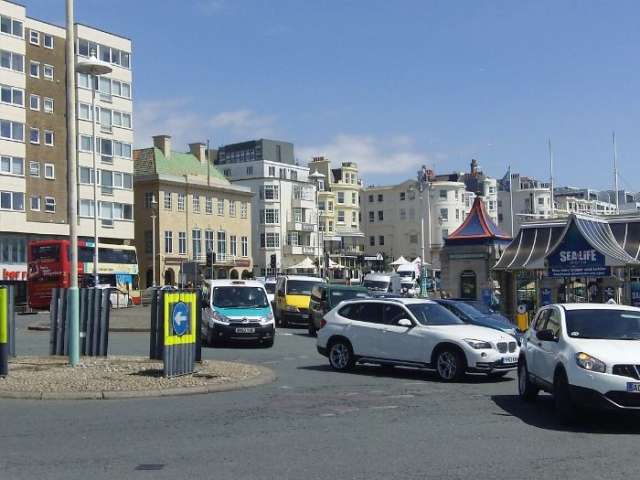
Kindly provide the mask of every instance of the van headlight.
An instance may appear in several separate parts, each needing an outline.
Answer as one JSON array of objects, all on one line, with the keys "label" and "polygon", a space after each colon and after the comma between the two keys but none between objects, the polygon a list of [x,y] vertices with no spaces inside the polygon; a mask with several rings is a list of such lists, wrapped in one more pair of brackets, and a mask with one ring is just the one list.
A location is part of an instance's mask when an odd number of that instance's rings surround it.
[{"label": "van headlight", "polygon": [[262,317],[261,322],[262,323],[268,323],[273,322],[274,318],[274,316],[272,312],[269,312],[266,316]]},{"label": "van headlight", "polygon": [[286,305],[285,308],[286,311],[291,312],[299,312],[299,311],[298,307],[289,305]]},{"label": "van headlight", "polygon": [[214,320],[219,322],[226,323],[230,323],[230,319],[224,315],[219,312],[215,310],[214,310],[212,315]]},{"label": "van headlight", "polygon": [[606,373],[606,364],[598,359],[587,354],[583,352],[580,352],[575,355],[577,365],[582,368],[586,370],[601,373]]},{"label": "van headlight", "polygon": [[465,342],[474,349],[493,349],[492,345],[488,342],[480,340],[474,339],[464,339]]}]

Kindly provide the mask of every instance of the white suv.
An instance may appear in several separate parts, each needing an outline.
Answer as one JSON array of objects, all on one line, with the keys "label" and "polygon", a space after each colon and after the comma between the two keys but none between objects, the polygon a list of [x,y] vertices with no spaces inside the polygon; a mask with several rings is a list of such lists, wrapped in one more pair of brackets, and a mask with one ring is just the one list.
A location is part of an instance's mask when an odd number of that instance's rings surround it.
[{"label": "white suv", "polygon": [[435,369],[440,378],[445,381],[460,380],[466,372],[486,373],[493,376],[501,376],[516,368],[519,351],[515,338],[497,330],[466,324],[447,310],[433,301],[418,299],[388,299],[355,300],[342,303],[325,315],[317,339],[318,353],[328,357],[331,367],[337,370],[350,370],[357,363],[369,363],[381,365],[397,365]]},{"label": "white suv", "polygon": [[518,384],[520,397],[527,401],[534,400],[540,389],[553,393],[557,412],[563,420],[574,420],[577,407],[620,409],[640,409],[640,308],[606,304],[556,304],[541,308],[523,339],[518,367]]}]

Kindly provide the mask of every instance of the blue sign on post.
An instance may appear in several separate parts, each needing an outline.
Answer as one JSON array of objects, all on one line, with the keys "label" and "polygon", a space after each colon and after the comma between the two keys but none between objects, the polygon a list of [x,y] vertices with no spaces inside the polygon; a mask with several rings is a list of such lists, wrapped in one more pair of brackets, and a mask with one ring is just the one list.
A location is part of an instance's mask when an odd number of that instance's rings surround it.
[{"label": "blue sign on post", "polygon": [[541,291],[541,305],[543,306],[548,305],[552,303],[552,292],[551,288],[542,288]]},{"label": "blue sign on post", "polygon": [[189,313],[189,309],[186,303],[181,301],[173,304],[172,317],[172,325],[173,331],[175,335],[180,337],[187,333],[189,329],[190,321]]},{"label": "blue sign on post", "polygon": [[605,265],[605,256],[593,247],[589,243],[583,236],[573,222],[562,241],[554,251],[547,257],[547,261],[549,269],[549,276],[554,277],[604,277],[610,275],[610,268]]}]

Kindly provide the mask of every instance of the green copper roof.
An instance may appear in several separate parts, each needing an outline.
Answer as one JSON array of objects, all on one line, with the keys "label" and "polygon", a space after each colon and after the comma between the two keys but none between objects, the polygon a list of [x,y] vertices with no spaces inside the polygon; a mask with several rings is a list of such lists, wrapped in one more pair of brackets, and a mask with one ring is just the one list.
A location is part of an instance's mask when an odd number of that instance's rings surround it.
[{"label": "green copper roof", "polygon": [[202,164],[195,156],[190,153],[184,153],[172,151],[171,155],[168,159],[159,148],[153,147],[134,151],[134,175],[169,175],[180,176],[185,175],[201,177],[206,180],[209,175],[210,179],[222,184],[229,185],[230,183],[218,169],[211,163],[208,169],[206,164]]}]

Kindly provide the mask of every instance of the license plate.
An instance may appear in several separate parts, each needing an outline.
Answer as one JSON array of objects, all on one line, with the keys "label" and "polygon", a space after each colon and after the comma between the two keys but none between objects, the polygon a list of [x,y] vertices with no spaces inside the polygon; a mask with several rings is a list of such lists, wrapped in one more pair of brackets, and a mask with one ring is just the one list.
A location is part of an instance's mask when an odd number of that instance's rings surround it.
[{"label": "license plate", "polygon": [[634,382],[628,382],[627,385],[627,392],[632,393],[640,393],[640,383]]},{"label": "license plate", "polygon": [[244,327],[246,328],[236,328],[235,331],[237,333],[255,333],[255,328],[248,328]]},{"label": "license plate", "polygon": [[306,319],[305,320],[309,318],[309,315],[307,314],[303,314],[302,317],[302,319]]},{"label": "license plate", "polygon": [[513,356],[509,357],[504,357],[503,359],[503,363],[506,364],[513,364],[517,363],[518,359],[517,357]]}]

